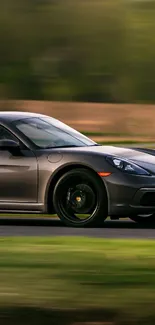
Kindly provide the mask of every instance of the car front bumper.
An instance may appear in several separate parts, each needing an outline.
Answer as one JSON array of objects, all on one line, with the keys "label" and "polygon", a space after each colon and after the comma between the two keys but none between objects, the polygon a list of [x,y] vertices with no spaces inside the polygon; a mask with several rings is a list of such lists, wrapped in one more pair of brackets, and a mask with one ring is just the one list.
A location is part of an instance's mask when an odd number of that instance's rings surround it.
[{"label": "car front bumper", "polygon": [[107,190],[108,200],[108,215],[111,216],[129,217],[131,214],[134,215],[140,214],[155,213],[155,176],[141,176],[129,175],[118,172],[120,173],[115,173],[103,179],[105,185]]}]

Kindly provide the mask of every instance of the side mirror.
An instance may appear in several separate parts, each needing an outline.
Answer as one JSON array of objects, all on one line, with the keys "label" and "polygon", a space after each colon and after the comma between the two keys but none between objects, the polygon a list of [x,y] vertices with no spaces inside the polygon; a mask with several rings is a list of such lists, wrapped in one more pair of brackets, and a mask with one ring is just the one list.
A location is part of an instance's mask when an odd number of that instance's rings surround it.
[{"label": "side mirror", "polygon": [[20,145],[19,147],[19,143],[13,140],[6,139],[2,139],[1,141],[0,139],[0,150],[4,150],[7,149],[5,150],[9,149],[7,150],[11,149],[9,150],[14,149],[19,149]]}]

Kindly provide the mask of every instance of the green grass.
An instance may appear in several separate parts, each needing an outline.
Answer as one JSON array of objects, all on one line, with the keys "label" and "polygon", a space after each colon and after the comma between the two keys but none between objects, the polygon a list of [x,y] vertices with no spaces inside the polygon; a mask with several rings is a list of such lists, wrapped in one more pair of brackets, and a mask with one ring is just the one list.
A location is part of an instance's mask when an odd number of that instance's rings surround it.
[{"label": "green grass", "polygon": [[147,147],[151,147],[149,146],[155,147],[155,142],[151,141],[153,142],[143,142],[143,143],[139,141],[129,140],[119,140],[121,141],[116,140],[114,141],[105,141],[97,142],[103,145],[132,145],[143,146],[145,145]]},{"label": "green grass", "polygon": [[45,217],[45,218],[54,219],[52,218],[57,218],[57,215],[55,214],[44,214],[36,213],[38,214],[33,213],[27,214],[29,213],[22,213],[24,214],[20,213],[21,214],[17,213],[2,213],[1,215],[0,213],[0,218],[2,217],[3,219],[3,217],[15,219],[18,218],[24,219],[25,218],[34,218],[41,219]]},{"label": "green grass", "polygon": [[[56,309],[61,310],[74,309],[89,310],[97,309],[104,310],[104,315],[109,312],[111,316],[114,315],[123,319],[123,325],[125,315],[129,315],[130,321],[140,319],[141,324],[155,324],[155,313],[154,307],[155,295],[155,241],[127,240],[114,240],[79,238],[2,238],[1,236],[0,243],[0,316],[3,310],[8,310],[8,315],[12,309],[33,307],[33,312],[37,307],[41,310],[48,309]],[[147,318],[152,316],[154,323],[146,323]],[[145,319],[145,323],[141,321]]]},{"label": "green grass", "polygon": [[[143,143],[140,141],[136,140],[132,140],[132,138],[130,134],[112,133],[94,132],[93,132],[82,131],[80,132],[89,137],[119,137],[120,139],[121,140],[116,139],[118,140],[107,141],[103,141],[103,139],[100,141],[97,142],[101,144],[102,145],[133,145],[142,146],[146,145],[146,147],[153,147],[155,146],[155,142],[153,141],[144,141]],[[129,137],[129,139],[128,140],[124,140],[120,138],[122,137]],[[144,135],[140,135],[138,136],[143,136],[144,138]]]},{"label": "green grass", "polygon": [[[129,137],[132,135],[129,133],[120,133],[106,132],[107,133],[101,132],[92,132],[86,131],[82,131],[80,132],[87,136],[92,136],[99,137],[97,136],[101,137],[99,136],[104,137],[115,137],[113,136],[120,137]],[[141,136],[145,136],[142,134],[138,135]]]}]

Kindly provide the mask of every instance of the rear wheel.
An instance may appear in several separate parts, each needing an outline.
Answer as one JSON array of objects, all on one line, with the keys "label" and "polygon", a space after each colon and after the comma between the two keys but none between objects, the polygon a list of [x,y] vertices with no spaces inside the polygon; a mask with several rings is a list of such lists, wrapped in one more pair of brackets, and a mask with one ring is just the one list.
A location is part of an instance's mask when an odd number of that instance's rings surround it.
[{"label": "rear wheel", "polygon": [[135,221],[135,222],[140,224],[147,225],[155,224],[155,214],[153,213],[154,214],[150,214],[138,215],[130,217],[131,220]]},{"label": "rear wheel", "polygon": [[106,218],[107,216],[107,198],[106,191],[102,182],[94,173],[85,169],[74,169],[64,174],[58,181],[54,189],[53,196],[53,202],[55,210],[58,216],[66,225],[78,227],[91,226],[101,226]]}]

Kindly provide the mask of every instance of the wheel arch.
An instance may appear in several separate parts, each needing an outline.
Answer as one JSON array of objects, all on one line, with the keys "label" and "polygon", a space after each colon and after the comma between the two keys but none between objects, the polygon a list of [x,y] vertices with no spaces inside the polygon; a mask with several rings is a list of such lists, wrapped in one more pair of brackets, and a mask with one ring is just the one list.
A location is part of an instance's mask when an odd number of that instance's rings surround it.
[{"label": "wheel arch", "polygon": [[53,207],[53,203],[51,199],[54,188],[57,182],[60,178],[63,175],[67,172],[77,168],[80,169],[85,169],[92,172],[97,178],[102,185],[107,197],[107,207],[109,212],[109,197],[107,189],[107,187],[104,181],[93,168],[84,164],[76,163],[72,163],[74,164],[68,164],[61,167],[56,170],[51,176],[48,182],[45,195],[45,201],[47,208],[47,212],[52,214],[55,212]]}]

